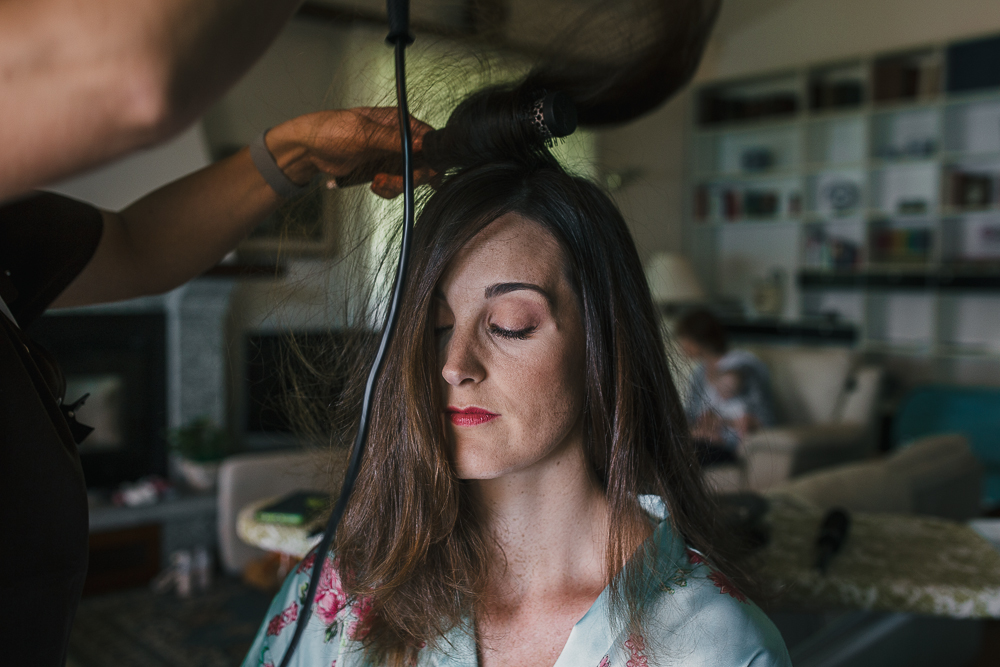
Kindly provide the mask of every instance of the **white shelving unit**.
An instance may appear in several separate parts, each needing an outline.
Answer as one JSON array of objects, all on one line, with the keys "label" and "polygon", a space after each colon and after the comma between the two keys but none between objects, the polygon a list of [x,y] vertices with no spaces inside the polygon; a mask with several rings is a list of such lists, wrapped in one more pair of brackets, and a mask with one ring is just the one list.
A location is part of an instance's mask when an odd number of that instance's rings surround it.
[{"label": "white shelving unit", "polygon": [[880,55],[744,80],[717,82],[702,87],[695,95],[689,170],[688,244],[690,253],[715,295],[750,304],[755,286],[780,271],[786,295],[781,320],[792,321],[832,318],[857,325],[865,350],[913,355],[1000,355],[1000,87],[959,93],[944,92],[949,45],[938,45],[901,54]]}]

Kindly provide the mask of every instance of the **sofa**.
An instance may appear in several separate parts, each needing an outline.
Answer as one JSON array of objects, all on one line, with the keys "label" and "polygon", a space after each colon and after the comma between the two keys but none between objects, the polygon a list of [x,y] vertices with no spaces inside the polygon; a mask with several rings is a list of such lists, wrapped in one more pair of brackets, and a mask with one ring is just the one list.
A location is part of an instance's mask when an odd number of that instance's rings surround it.
[{"label": "sofa", "polygon": [[851,349],[843,347],[764,346],[748,349],[759,357],[770,370],[778,424],[751,433],[740,446],[737,463],[709,467],[705,473],[709,487],[719,492],[747,490],[760,492],[801,474],[834,465],[866,458],[874,453],[876,441],[876,415],[883,378],[882,367],[862,364]]},{"label": "sofa", "polygon": [[961,434],[942,434],[919,439],[882,458],[824,469],[790,480],[771,489],[768,494],[789,495],[822,509],[838,507],[854,512],[916,514],[965,521],[981,515],[981,495],[983,468],[970,447],[967,438]]}]

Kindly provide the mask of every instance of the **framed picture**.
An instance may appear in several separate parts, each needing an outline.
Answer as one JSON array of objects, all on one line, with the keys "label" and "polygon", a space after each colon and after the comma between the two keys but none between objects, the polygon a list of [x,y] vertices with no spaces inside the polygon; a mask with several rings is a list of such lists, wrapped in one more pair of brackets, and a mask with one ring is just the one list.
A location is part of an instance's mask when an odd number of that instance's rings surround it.
[{"label": "framed picture", "polygon": [[237,247],[240,256],[328,256],[336,253],[337,209],[335,205],[336,193],[318,185],[307,193],[282,205],[254,230],[247,239]]}]

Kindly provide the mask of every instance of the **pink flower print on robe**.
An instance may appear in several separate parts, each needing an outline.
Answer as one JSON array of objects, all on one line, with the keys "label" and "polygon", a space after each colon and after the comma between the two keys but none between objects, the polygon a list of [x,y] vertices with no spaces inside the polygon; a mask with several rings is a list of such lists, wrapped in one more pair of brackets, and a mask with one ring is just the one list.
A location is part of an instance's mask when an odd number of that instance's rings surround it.
[{"label": "pink flower print on robe", "polygon": [[626,663],[626,667],[648,667],[648,660],[645,654],[645,642],[643,637],[633,632],[625,643],[625,647],[630,651],[630,658]]},{"label": "pink flower print on robe", "polygon": [[303,573],[311,567],[315,563],[316,555],[316,551],[314,550],[309,552],[305,558],[299,562],[296,568],[296,572],[300,574]]},{"label": "pink flower print on robe", "polygon": [[721,594],[727,594],[742,603],[748,603],[748,600],[744,594],[739,591],[733,583],[726,575],[719,571],[712,571],[708,578],[718,587]]},{"label": "pink flower print on robe", "polygon": [[298,602],[292,602],[292,604],[280,613],[275,616],[268,624],[266,632],[266,636],[276,636],[291,622],[296,621],[298,614]]},{"label": "pink flower print on robe", "polygon": [[338,613],[346,606],[346,598],[335,562],[325,561],[314,603],[315,612],[324,626],[331,626],[336,622]]},{"label": "pink flower print on robe", "polygon": [[701,554],[701,553],[689,547],[686,551],[689,562],[694,565],[702,564],[706,563],[705,558]]},{"label": "pink flower print on robe", "polygon": [[356,618],[356,622],[352,624],[349,630],[349,637],[354,640],[359,641],[364,639],[367,634],[366,622],[372,610],[372,605],[371,598],[367,597],[362,597],[355,603],[353,611]]}]

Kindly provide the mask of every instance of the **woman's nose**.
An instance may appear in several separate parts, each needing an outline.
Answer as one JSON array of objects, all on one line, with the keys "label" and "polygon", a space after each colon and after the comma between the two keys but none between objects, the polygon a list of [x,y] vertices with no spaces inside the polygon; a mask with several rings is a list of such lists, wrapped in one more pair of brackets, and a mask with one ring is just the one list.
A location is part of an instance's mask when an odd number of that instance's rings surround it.
[{"label": "woman's nose", "polygon": [[458,386],[463,383],[468,382],[478,383],[485,379],[486,372],[481,360],[477,344],[473,335],[469,332],[461,332],[454,329],[443,351],[442,377],[452,386]]}]

